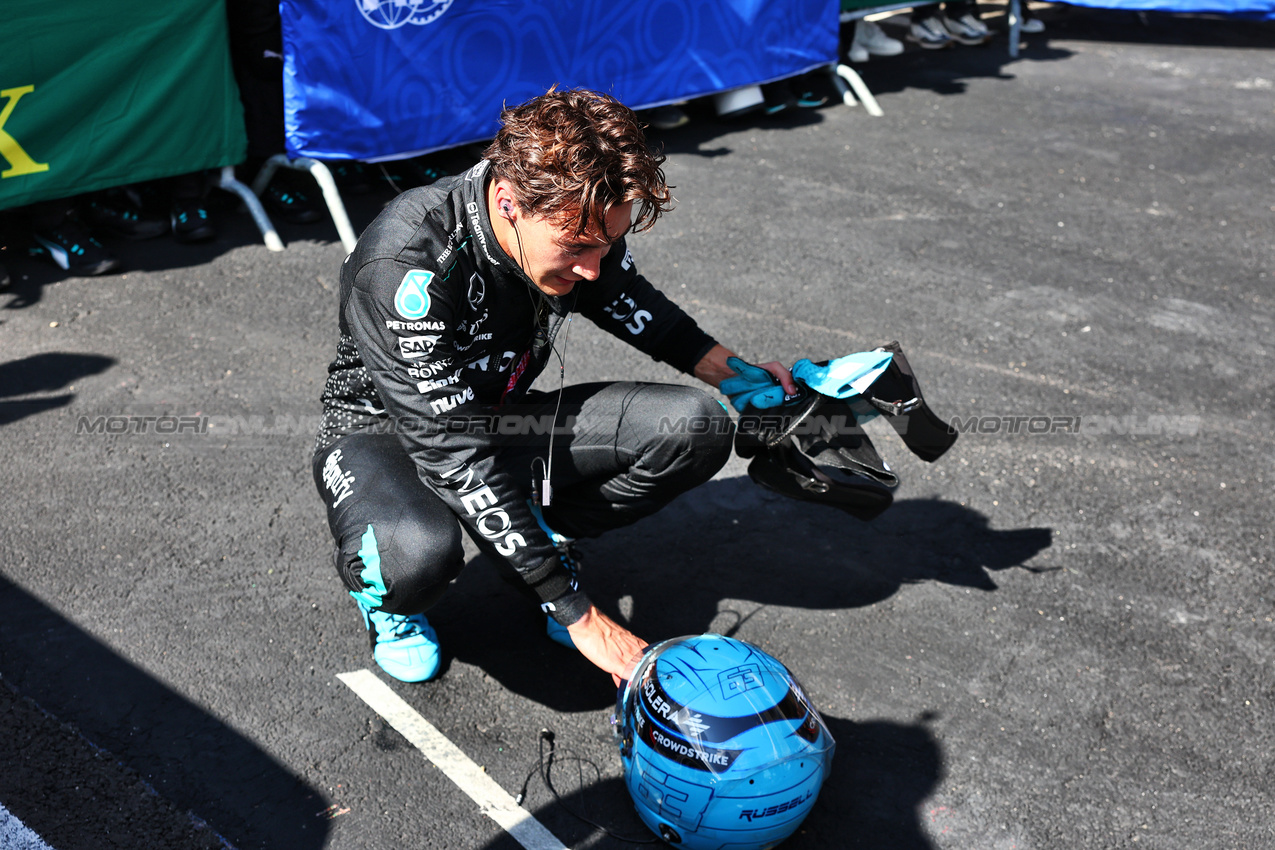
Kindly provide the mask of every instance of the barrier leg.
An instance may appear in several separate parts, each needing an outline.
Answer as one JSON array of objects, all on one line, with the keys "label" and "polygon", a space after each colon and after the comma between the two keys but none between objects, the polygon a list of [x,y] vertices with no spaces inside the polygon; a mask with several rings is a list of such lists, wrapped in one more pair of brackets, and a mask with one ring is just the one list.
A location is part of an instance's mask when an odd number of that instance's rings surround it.
[{"label": "barrier leg", "polygon": [[1021,0],[1010,0],[1008,10],[1009,36],[1009,54],[1011,58],[1017,58],[1019,54],[1020,42],[1020,31],[1022,18],[1021,13]]},{"label": "barrier leg", "polygon": [[834,63],[826,67],[827,71],[842,103],[849,107],[857,106],[858,102],[854,97],[849,87],[845,81],[837,72],[838,65]]},{"label": "barrier leg", "polygon": [[322,162],[303,156],[292,162],[291,167],[298,169],[305,169],[310,172],[320,187],[342,244],[348,254],[354,250],[357,240],[333,177],[327,167]]},{"label": "barrier leg", "polygon": [[232,166],[224,166],[221,171],[219,186],[223,189],[234,192],[240,197],[252,216],[256,225],[261,233],[266,247],[271,251],[283,251],[284,247],[272,223],[259,200],[258,196],[247,186],[234,177],[234,170]]},{"label": "barrier leg", "polygon": [[277,154],[272,156],[265,162],[252,183],[252,191],[259,197],[263,194],[278,168],[290,166],[290,161],[285,154]]},{"label": "barrier leg", "polygon": [[879,105],[870,91],[856,71],[847,65],[839,64],[836,68],[836,75],[847,82],[864,106],[869,115],[880,118],[884,114]]},{"label": "barrier leg", "polygon": [[284,154],[277,154],[267,160],[254,180],[252,190],[259,196],[263,193],[278,169],[282,167],[309,172],[315,179],[321,190],[326,204],[337,230],[341,242],[347,253],[352,252],[357,242],[357,237],[354,232],[335,182],[328,168],[320,161],[306,157],[301,157],[295,160],[290,159]]}]

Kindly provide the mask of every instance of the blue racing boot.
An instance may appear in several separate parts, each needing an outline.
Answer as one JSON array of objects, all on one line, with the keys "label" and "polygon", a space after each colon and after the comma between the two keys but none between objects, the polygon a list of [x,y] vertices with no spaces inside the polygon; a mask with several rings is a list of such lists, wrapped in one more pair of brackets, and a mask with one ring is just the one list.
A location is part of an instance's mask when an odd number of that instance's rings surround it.
[{"label": "blue racing boot", "polygon": [[384,671],[396,679],[406,682],[424,682],[436,676],[440,666],[440,648],[436,633],[423,614],[406,616],[392,614],[369,608],[363,602],[356,600],[369,633],[374,659]]},{"label": "blue racing boot", "polygon": [[[580,557],[574,547],[575,539],[559,533],[550,528],[545,520],[540,506],[530,498],[527,502],[541,529],[546,533],[557,550],[562,563],[571,573],[573,577],[578,579],[580,564]],[[566,627],[559,623],[550,615],[547,619],[546,631],[549,638],[570,649],[577,649]]]}]

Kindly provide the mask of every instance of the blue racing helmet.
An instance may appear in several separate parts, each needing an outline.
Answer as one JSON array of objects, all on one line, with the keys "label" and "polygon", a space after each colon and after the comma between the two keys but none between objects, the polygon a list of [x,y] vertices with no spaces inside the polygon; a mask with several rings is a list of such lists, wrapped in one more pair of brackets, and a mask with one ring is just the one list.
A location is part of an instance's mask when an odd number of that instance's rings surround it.
[{"label": "blue racing helmet", "polygon": [[775,846],[793,833],[811,810],[831,765],[835,743],[819,714],[789,670],[776,659],[750,643],[714,634],[669,639],[646,652],[618,697],[617,727],[626,786],[644,823],[670,845],[691,850],[762,850]]}]

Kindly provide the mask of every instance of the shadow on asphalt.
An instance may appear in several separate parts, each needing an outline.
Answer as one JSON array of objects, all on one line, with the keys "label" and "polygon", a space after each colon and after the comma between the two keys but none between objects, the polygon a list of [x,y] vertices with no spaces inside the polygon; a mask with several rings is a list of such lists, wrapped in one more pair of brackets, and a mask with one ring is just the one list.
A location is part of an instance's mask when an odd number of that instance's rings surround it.
[{"label": "shadow on asphalt", "polygon": [[1056,7],[1040,16],[1047,25],[1044,39],[1087,40],[1106,42],[1205,47],[1275,48],[1275,22],[1211,15],[1186,15],[1152,11],[1143,12],[1065,7]]},{"label": "shadow on asphalt", "polygon": [[[987,516],[961,505],[937,499],[902,499],[871,523],[863,523],[831,508],[799,502],[766,492],[746,478],[713,480],[636,525],[582,543],[585,582],[596,605],[651,641],[714,630],[731,635],[774,606],[812,610],[842,610],[868,606],[889,598],[907,583],[936,582],[995,593],[994,573],[1021,566],[1052,544],[1051,528],[993,529]],[[563,713],[596,710],[613,702],[615,693],[582,657],[545,639],[537,609],[499,578],[491,562],[481,556],[470,563],[430,617],[445,648],[455,648],[456,658],[481,668],[509,690]]]},{"label": "shadow on asphalt", "polygon": [[[816,804],[798,830],[783,846],[798,850],[846,850],[934,850],[923,829],[921,805],[933,792],[944,773],[941,749],[922,717],[914,725],[881,721],[856,722],[823,715],[837,745],[832,767]],[[567,846],[608,850],[651,840],[653,836],[638,817],[624,783],[618,778],[602,779],[599,766],[588,760],[575,758],[568,748],[559,747],[552,764],[543,759],[529,783],[529,799],[545,799],[550,793],[544,783],[542,768],[549,766],[548,776],[559,799],[534,809],[533,815]],[[506,835],[483,846],[483,850],[515,850],[519,846]],[[601,837],[601,831],[584,819],[600,824],[618,837]]]},{"label": "shadow on asphalt", "polygon": [[[79,378],[104,372],[116,363],[115,359],[101,355],[48,352],[0,364],[0,399],[5,399],[37,393],[54,392],[70,386]],[[0,425],[5,425],[35,414],[68,405],[74,398],[74,393],[63,393],[58,395],[8,401],[0,400]]]},{"label": "shadow on asphalt", "polygon": [[[319,815],[329,803],[319,790],[306,784],[237,732],[124,659],[16,585],[0,575],[0,653],[4,678],[17,690],[145,778],[160,795],[180,810],[195,813],[240,850],[279,848],[317,850],[325,845],[329,827]],[[9,773],[3,781],[22,787],[22,778]],[[42,824],[28,823],[39,832]]]},{"label": "shadow on asphalt", "polygon": [[[1047,41],[1030,41],[1025,43],[1017,60],[1009,56],[1005,36],[1002,32],[987,44],[977,47],[962,47],[939,50],[909,50],[896,57],[890,57],[855,66],[864,82],[877,98],[911,89],[927,90],[940,96],[965,94],[970,80],[989,79],[1012,82],[1016,79],[1013,69],[1016,64],[1024,62],[1050,62],[1066,60],[1074,56],[1074,51],[1051,46]],[[900,37],[906,25],[900,25],[893,31]]]}]

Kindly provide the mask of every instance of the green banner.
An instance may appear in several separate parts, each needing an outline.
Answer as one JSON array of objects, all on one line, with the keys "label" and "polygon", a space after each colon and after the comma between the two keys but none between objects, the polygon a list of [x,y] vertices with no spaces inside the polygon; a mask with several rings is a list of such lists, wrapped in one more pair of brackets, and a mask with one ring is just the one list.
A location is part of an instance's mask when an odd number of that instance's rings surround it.
[{"label": "green banner", "polygon": [[57,0],[6,0],[0,54],[0,209],[239,162],[244,159],[246,144],[242,112],[230,64],[225,8],[220,0]]}]

